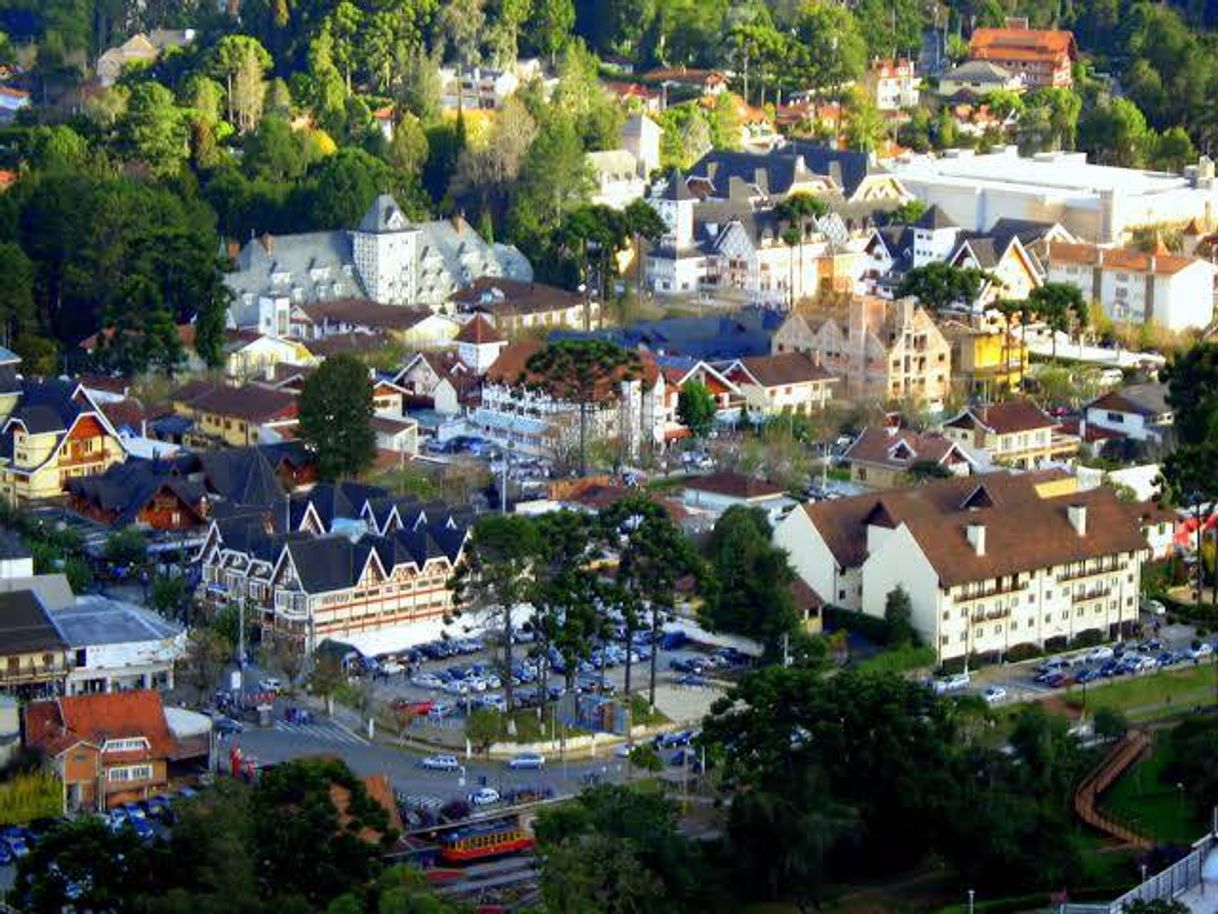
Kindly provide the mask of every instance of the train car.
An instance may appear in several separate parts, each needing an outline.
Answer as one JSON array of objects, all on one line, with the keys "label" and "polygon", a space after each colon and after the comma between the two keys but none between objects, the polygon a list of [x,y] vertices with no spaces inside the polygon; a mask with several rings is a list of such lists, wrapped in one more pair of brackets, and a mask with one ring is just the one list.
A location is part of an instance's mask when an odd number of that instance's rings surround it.
[{"label": "train car", "polygon": [[478,861],[531,849],[535,844],[534,836],[513,820],[476,824],[450,831],[442,837],[439,855],[440,861],[448,864]]}]

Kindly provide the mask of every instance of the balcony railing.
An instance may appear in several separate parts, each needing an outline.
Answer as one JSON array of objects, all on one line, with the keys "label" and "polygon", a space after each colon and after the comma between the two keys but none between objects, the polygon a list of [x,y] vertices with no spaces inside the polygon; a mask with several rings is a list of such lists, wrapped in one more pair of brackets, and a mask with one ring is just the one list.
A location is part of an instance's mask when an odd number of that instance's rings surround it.
[{"label": "balcony railing", "polygon": [[1056,578],[1058,583],[1067,583],[1093,577],[1099,575],[1116,573],[1121,567],[1115,560],[1102,562],[1098,567],[1077,571],[1067,571],[1059,574]]},{"label": "balcony railing", "polygon": [[1076,604],[1109,597],[1113,592],[1113,587],[1105,587],[1101,588],[1087,590],[1081,593],[1072,593],[1071,596],[1072,603]]},{"label": "balcony railing", "polygon": [[15,670],[8,667],[0,667],[0,686],[49,681],[64,677],[70,672],[71,668],[68,664],[60,663],[56,663],[48,665],[39,664],[34,666],[25,666]]}]

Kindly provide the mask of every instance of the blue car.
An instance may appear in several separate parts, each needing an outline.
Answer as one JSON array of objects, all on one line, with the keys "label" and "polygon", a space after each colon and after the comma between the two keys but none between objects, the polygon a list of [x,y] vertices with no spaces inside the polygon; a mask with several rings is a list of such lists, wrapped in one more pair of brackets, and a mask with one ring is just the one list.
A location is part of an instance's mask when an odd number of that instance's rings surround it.
[{"label": "blue car", "polygon": [[1082,684],[1094,681],[1102,677],[1098,669],[1086,669],[1081,671],[1076,677],[1076,682]]},{"label": "blue car", "polygon": [[0,841],[0,865],[7,865],[13,863],[15,858],[7,843]]},{"label": "blue car", "polygon": [[147,820],[139,818],[129,818],[126,823],[125,827],[131,828],[136,834],[139,839],[145,841],[150,840],[155,836],[155,832],[152,826]]}]

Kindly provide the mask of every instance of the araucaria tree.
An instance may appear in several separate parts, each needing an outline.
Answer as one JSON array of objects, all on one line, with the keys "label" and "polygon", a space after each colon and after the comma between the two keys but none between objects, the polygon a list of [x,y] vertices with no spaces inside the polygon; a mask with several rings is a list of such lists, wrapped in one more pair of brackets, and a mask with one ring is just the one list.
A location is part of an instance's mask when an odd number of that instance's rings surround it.
[{"label": "araucaria tree", "polygon": [[541,547],[537,526],[532,519],[521,515],[489,515],[482,518],[475,526],[465,552],[465,557],[450,580],[455,612],[480,612],[501,641],[502,679],[508,709],[513,707],[513,688],[511,677],[513,658],[514,614],[530,597]]},{"label": "araucaria tree", "polygon": [[340,354],[326,360],[306,382],[299,398],[299,419],[300,437],[316,455],[321,477],[328,480],[356,476],[372,464],[376,453],[376,439],[370,423],[373,412],[373,393],[367,367],[351,354]]},{"label": "araucaria tree", "polygon": [[588,411],[621,395],[621,385],[639,378],[642,366],[639,354],[611,343],[599,340],[567,340],[551,344],[528,358],[522,382],[541,389],[555,399],[578,406],[580,476],[587,475]]}]

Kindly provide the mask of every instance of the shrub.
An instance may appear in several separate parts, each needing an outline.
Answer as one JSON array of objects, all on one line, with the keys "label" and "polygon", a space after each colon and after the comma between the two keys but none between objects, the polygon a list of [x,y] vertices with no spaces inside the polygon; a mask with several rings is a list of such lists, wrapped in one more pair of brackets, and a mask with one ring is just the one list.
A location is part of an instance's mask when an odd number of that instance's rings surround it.
[{"label": "shrub", "polygon": [[886,645],[888,636],[888,625],[884,619],[868,615],[860,611],[847,610],[836,607],[826,607],[823,612],[823,621],[828,629],[843,629],[857,634],[878,645]]},{"label": "shrub", "polygon": [[1092,647],[1102,643],[1105,639],[1105,633],[1098,629],[1087,629],[1078,633],[1071,642],[1071,647],[1075,648]]},{"label": "shrub", "polygon": [[1020,662],[1036,658],[1043,655],[1043,651],[1036,643],[1022,643],[1014,646],[1006,652],[1006,660],[1009,662]]},{"label": "shrub", "polygon": [[905,645],[883,651],[859,664],[859,669],[871,672],[900,673],[933,666],[936,658],[934,649],[926,646]]},{"label": "shrub", "polygon": [[0,822],[12,824],[22,824],[41,818],[55,818],[63,813],[63,788],[59,779],[48,772],[40,771],[20,772],[0,786]]}]

